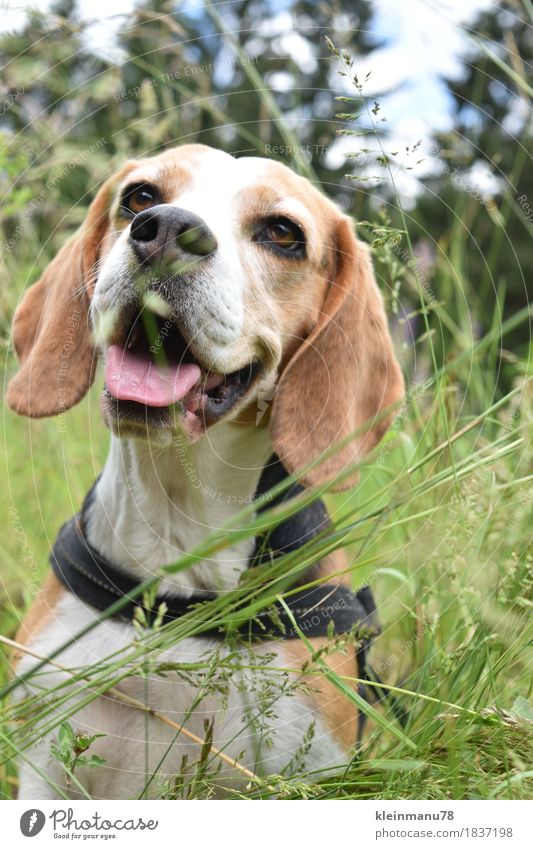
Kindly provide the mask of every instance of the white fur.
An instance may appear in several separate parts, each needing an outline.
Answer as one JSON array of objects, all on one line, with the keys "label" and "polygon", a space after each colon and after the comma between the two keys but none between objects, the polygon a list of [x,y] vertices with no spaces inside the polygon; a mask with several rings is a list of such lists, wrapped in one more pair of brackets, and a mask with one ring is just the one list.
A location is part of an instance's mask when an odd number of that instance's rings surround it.
[{"label": "white fur", "polygon": [[[95,548],[140,580],[144,580],[162,566],[172,563],[225,524],[241,509],[251,503],[261,471],[272,451],[266,428],[245,428],[222,422],[208,431],[203,439],[191,444],[179,433],[175,434],[171,446],[153,447],[149,441],[112,437],[111,448],[87,516],[88,538]],[[160,586],[161,591],[173,591],[185,595],[198,588],[217,592],[234,588],[247,564],[254,540],[244,540],[237,545],[223,550],[211,558],[169,577]]]},{"label": "white fur", "polygon": [[[290,665],[282,646],[267,644],[254,649],[258,657],[278,650],[277,656],[264,673],[234,673],[227,700],[215,693],[209,693],[188,716],[188,712],[197,694],[197,688],[168,672],[165,677],[149,675],[147,693],[144,679],[138,676],[126,679],[119,688],[181,725],[202,739],[205,735],[204,720],[214,720],[213,745],[258,774],[266,775],[282,771],[297,753],[307,729],[315,722],[315,737],[305,760],[306,769],[319,769],[341,764],[346,757],[303,695],[279,695],[286,677],[274,669]],[[107,735],[92,744],[90,752],[106,758],[106,765],[93,769],[81,769],[75,773],[91,795],[100,798],[134,798],[141,793],[149,776],[157,769],[156,779],[152,782],[148,796],[157,796],[163,783],[179,772],[183,756],[187,753],[190,765],[199,757],[199,747],[156,718],[149,718],[139,709],[122,705],[112,699],[98,698],[75,714],[71,721],[74,728]],[[131,626],[115,620],[104,622],[60,657],[61,664],[74,667],[93,664],[130,643],[133,633]],[[50,754],[50,745],[56,739],[54,733],[26,753],[29,764],[21,766],[19,799],[57,798],[57,790],[33,769],[34,764],[60,786],[65,786],[61,766]],[[40,635],[37,645],[39,652],[49,653],[70,635],[93,619],[95,612],[69,593],[59,604],[54,622]],[[208,659],[218,644],[206,638],[185,640],[159,655],[158,662],[192,663]],[[222,767],[215,780],[221,794],[224,787],[242,785],[243,779],[237,770],[213,757],[210,768]],[[50,671],[40,685],[55,687],[67,677],[59,671]],[[261,718],[262,708],[268,702],[272,716]],[[35,664],[31,658],[21,663],[21,672]],[[163,764],[159,765],[162,757],[172,743]],[[247,728],[252,717],[257,721]]]}]

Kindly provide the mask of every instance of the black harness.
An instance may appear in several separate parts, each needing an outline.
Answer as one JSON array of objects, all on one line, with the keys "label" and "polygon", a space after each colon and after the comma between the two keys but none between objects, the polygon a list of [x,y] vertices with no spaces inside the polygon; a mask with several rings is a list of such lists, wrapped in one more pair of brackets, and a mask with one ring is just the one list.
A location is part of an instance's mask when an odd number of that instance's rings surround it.
[{"label": "black harness", "polygon": [[[292,616],[280,605],[259,612],[254,619],[244,618],[236,630],[243,638],[260,639],[268,638],[289,639],[297,638],[300,632],[307,637],[333,636],[351,633],[359,645],[356,652],[359,678],[366,679],[366,656],[372,639],[379,631],[374,600],[370,588],[366,586],[355,592],[342,585],[323,583],[309,588],[290,592],[284,600]],[[85,536],[85,514],[94,494],[94,485],[86,497],[81,511],[62,526],[51,552],[50,561],[56,575],[64,586],[83,601],[100,611],[104,611],[120,599],[130,599],[116,616],[131,622],[135,607],[142,607],[149,620],[156,616],[163,601],[167,607],[162,622],[175,621],[204,602],[216,599],[216,594],[198,592],[186,599],[158,594],[149,610],[145,605],[146,599],[130,596],[140,583],[112,564],[91,546]],[[281,522],[266,535],[259,536],[249,565],[253,567],[294,551],[320,534],[327,532],[330,521],[323,502],[317,500]],[[264,497],[272,488],[287,478],[287,473],[278,458],[273,456],[263,471],[255,496],[258,506],[257,513],[287,501],[303,491],[303,487],[295,483],[275,498]],[[202,631],[203,636],[224,640],[227,632],[218,627]],[[364,696],[365,691],[362,685],[359,693]]]}]

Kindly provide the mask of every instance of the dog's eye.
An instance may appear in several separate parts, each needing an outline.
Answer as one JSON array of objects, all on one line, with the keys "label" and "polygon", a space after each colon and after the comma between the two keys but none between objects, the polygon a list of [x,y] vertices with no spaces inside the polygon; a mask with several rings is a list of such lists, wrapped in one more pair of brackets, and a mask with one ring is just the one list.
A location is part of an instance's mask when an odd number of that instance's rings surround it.
[{"label": "dog's eye", "polygon": [[121,206],[121,211],[129,217],[145,210],[155,205],[158,201],[156,189],[146,183],[141,185],[136,185],[127,189],[122,199]]},{"label": "dog's eye", "polygon": [[257,236],[257,240],[264,245],[274,250],[278,253],[285,255],[289,254],[302,257],[305,253],[305,237],[303,232],[297,224],[285,217],[277,217],[267,221],[263,228]]}]

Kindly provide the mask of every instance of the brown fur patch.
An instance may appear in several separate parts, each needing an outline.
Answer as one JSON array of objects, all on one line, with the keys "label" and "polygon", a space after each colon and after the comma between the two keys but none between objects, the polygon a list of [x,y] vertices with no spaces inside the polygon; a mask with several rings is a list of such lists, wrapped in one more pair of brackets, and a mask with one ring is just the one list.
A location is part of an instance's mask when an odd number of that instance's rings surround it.
[{"label": "brown fur patch", "polygon": [[[394,413],[376,420],[383,410],[403,397],[403,378],[393,350],[380,293],[375,282],[368,250],[354,238],[351,220],[339,216],[337,227],[337,269],[315,327],[305,342],[301,344],[283,372],[277,386],[271,420],[271,432],[274,448],[288,470],[294,473],[314,458],[318,459],[330,448],[364,426],[367,430],[325,461],[308,472],[302,480],[306,486],[316,486],[328,481],[367,454],[381,438],[388,427]],[[352,474],[338,485],[339,490],[355,485],[358,475]]]},{"label": "brown fur patch", "polygon": [[[303,680],[309,687],[309,698],[314,708],[326,723],[333,736],[348,751],[356,742],[358,708],[345,695],[341,694],[337,687],[322,675],[312,674],[304,674]],[[339,676],[345,675],[352,677],[358,675],[354,647],[349,647],[346,652],[336,652],[324,657],[324,662]],[[311,653],[302,641],[292,640],[283,644],[283,653],[289,658],[290,666],[300,670],[305,662],[309,662]],[[314,651],[328,644],[327,638],[316,637],[309,639]]]},{"label": "brown fur patch", "polygon": [[94,379],[96,356],[89,325],[88,307],[94,284],[94,274],[109,224],[109,215],[115,183],[134,166],[131,162],[101,187],[89,210],[85,223],[70,239],[48,266],[39,280],[28,291],[16,311],[13,326],[13,342],[22,367],[8,385],[7,400],[9,406],[19,414],[37,418],[58,414],[71,408],[83,397]]},{"label": "brown fur patch", "polygon": [[[347,751],[355,745],[357,729],[358,709],[350,699],[341,693],[335,685],[322,675],[314,674],[306,674],[303,680],[309,687],[309,698],[314,708],[324,720],[334,737]],[[347,568],[347,559],[345,551],[339,549],[322,558],[318,567],[309,575],[308,579],[321,578],[331,584],[351,585],[351,577],[347,574],[338,574]],[[338,651],[324,657],[324,662],[339,676],[357,677],[357,666],[354,646],[348,646],[346,652]],[[284,643],[283,652],[289,659],[290,665],[299,670],[308,661],[312,655],[302,640],[291,640]],[[314,651],[331,643],[326,637],[316,637],[308,639]]]},{"label": "brown fur patch", "polygon": [[[67,592],[51,569],[46,576],[42,586],[20,625],[16,635],[16,641],[29,647],[43,628],[53,620],[55,607],[62,596]],[[23,656],[21,652],[13,652],[13,662],[18,663]]]}]

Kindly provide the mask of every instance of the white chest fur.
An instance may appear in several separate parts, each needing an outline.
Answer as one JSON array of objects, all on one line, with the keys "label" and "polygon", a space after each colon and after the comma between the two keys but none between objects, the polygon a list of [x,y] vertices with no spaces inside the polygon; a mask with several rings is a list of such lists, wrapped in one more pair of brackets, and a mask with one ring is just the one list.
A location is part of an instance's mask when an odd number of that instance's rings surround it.
[{"label": "white chest fur", "polygon": [[[111,449],[87,515],[87,536],[92,545],[112,562],[142,581],[160,567],[174,562],[185,552],[190,550],[212,532],[218,530],[241,509],[252,501],[261,471],[272,451],[266,429],[222,425],[214,428],[200,441],[191,445],[178,438],[171,447],[155,448],[145,441],[112,439]],[[223,550],[211,559],[192,566],[187,571],[171,577],[162,587],[186,596],[197,588],[221,591],[234,588],[246,566],[254,541],[245,540],[237,545]]]},{"label": "white chest fur", "polygon": [[[118,689],[202,739],[206,733],[205,723],[213,724],[213,746],[249,770],[263,776],[296,769],[317,770],[343,764],[345,754],[298,684],[298,678],[285,672],[292,663],[280,641],[255,646],[252,653],[242,649],[234,656],[229,645],[204,638],[190,638],[163,652],[139,674],[121,680]],[[164,786],[173,786],[177,776],[189,782],[197,768],[200,750],[190,737],[137,707],[126,706],[111,696],[97,698],[74,712],[70,719],[71,726],[91,734],[104,734],[91,745],[90,753],[100,755],[106,762],[96,769],[77,768],[76,776],[93,798],[159,797]],[[73,670],[98,664],[112,656],[114,661],[130,650],[134,634],[132,625],[108,619],[59,656],[62,665]],[[61,764],[50,755],[50,745],[58,743],[55,730],[26,752],[20,764],[20,799],[58,798],[58,788],[65,790],[65,777]],[[45,656],[94,619],[96,612],[68,592],[56,608],[54,621],[40,633],[31,648]],[[215,795],[224,795],[228,787],[247,784],[242,772],[211,753],[206,764]],[[39,685],[61,694],[69,675],[50,667],[39,676]],[[166,672],[158,675],[158,664],[202,664],[197,673]],[[73,698],[60,706],[67,711],[87,695],[73,689]],[[34,659],[26,657],[19,666],[20,674],[35,665]],[[78,797],[75,784],[66,789],[69,796]],[[306,742],[311,726],[315,730],[311,740]],[[22,687],[16,695],[22,697]]]}]

